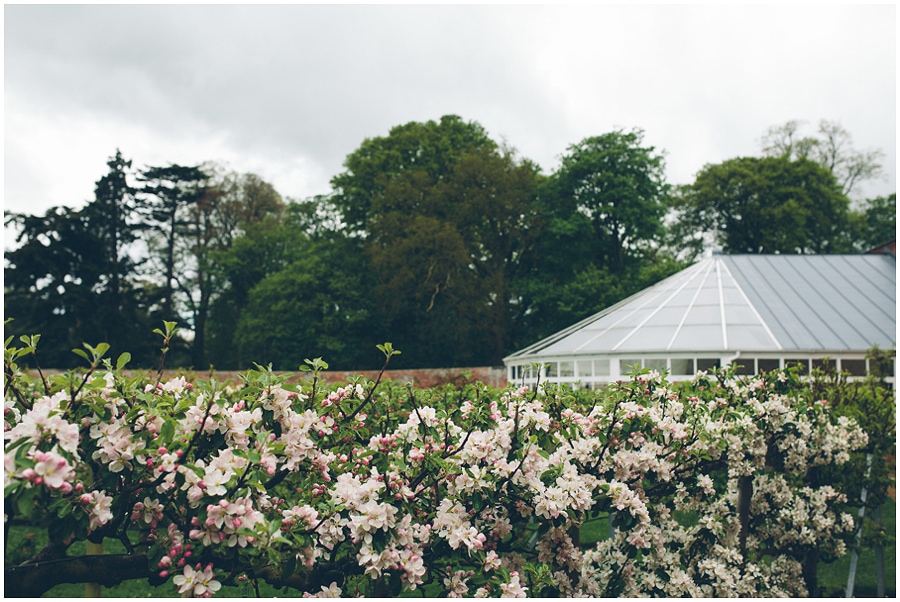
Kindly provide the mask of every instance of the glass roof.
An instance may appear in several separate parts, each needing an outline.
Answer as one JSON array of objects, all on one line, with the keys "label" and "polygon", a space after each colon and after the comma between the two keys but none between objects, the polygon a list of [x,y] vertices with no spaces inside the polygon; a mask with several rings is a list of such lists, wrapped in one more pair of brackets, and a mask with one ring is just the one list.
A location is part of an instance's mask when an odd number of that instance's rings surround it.
[{"label": "glass roof", "polygon": [[716,352],[743,351],[772,352],[797,350],[864,351],[877,344],[883,348],[894,348],[896,328],[896,271],[894,255],[713,255],[593,316],[509,356],[507,360],[570,355],[679,351]]}]

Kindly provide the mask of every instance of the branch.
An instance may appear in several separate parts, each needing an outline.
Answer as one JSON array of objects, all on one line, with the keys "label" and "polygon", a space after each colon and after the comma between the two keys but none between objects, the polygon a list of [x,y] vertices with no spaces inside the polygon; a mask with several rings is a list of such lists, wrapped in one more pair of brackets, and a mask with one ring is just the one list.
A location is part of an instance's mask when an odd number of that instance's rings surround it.
[{"label": "branch", "polygon": [[345,418],[345,422],[349,423],[371,400],[375,391],[379,385],[384,374],[388,366],[392,354],[386,352],[386,360],[378,375],[374,384],[367,394],[364,400]]},{"label": "branch", "polygon": [[[157,572],[149,568],[146,553],[132,554],[113,554],[90,556],[68,557],[4,568],[4,597],[39,597],[57,585],[65,583],[96,583],[105,587],[113,587],[128,579],[146,579],[152,585],[159,585],[167,581],[158,577]],[[343,583],[347,575],[362,574],[363,568],[352,558],[345,558],[336,562],[318,563],[313,570],[301,570],[285,576],[282,567],[268,565],[257,569],[224,559],[212,559],[217,569],[227,571],[246,572],[264,580],[277,588],[286,586],[302,591],[314,591],[333,582]]]},{"label": "branch", "polygon": [[97,583],[106,587],[111,587],[129,579],[147,579],[155,575],[148,567],[148,560],[145,554],[124,555],[109,555],[70,557],[10,567],[4,569],[4,597],[39,597],[58,584],[69,583]]}]

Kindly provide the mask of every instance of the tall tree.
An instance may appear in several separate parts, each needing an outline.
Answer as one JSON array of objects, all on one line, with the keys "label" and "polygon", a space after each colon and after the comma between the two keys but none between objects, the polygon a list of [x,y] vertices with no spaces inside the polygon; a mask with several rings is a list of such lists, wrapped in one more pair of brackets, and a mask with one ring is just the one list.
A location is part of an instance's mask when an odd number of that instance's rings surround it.
[{"label": "tall tree", "polygon": [[815,162],[805,159],[792,160],[786,157],[744,157],[706,166],[699,172],[694,183],[681,189],[678,204],[681,218],[695,231],[712,232],[717,243],[728,253],[833,253],[849,251],[849,201],[843,193],[832,172]]},{"label": "tall tree", "polygon": [[[218,367],[247,368],[251,361],[262,361],[252,355],[256,348],[237,334],[238,326],[248,309],[251,291],[263,280],[283,270],[300,259],[310,243],[297,215],[299,211],[294,203],[288,203],[282,211],[265,216],[258,221],[247,223],[242,228],[243,233],[235,238],[230,246],[213,251],[213,268],[219,283],[218,293],[211,303],[208,333],[209,339],[209,360]],[[276,318],[262,329],[267,332],[280,328],[282,321]]]},{"label": "tall tree", "polygon": [[53,207],[42,216],[6,214],[6,224],[19,228],[19,248],[5,254],[6,264],[4,272],[4,303],[5,317],[14,319],[5,330],[5,335],[38,334],[43,335],[42,356],[49,366],[64,368],[76,366],[78,360],[70,351],[86,340],[93,344],[102,340],[100,321],[103,312],[97,311],[97,290],[102,287],[103,250],[96,234],[90,227],[84,212],[67,207]]},{"label": "tall tree", "polygon": [[[187,218],[184,225],[184,255],[188,260],[183,276],[178,280],[183,290],[183,297],[191,313],[194,336],[191,346],[191,362],[197,368],[208,366],[206,345],[208,321],[211,303],[215,295],[222,294],[223,282],[217,282],[215,265],[216,253],[231,247],[235,240],[250,227],[263,221],[267,216],[280,214],[284,207],[281,197],[271,185],[254,174],[239,174],[229,173],[207,183],[196,203],[187,207]],[[206,166],[206,173],[213,172],[213,166]]]},{"label": "tall tree", "polygon": [[18,225],[18,248],[6,254],[5,283],[5,315],[15,318],[8,328],[8,334],[43,334],[42,346],[55,367],[68,367],[78,360],[70,351],[86,341],[92,344],[102,341],[109,343],[113,354],[130,351],[135,365],[149,365],[151,352],[146,340],[151,328],[146,314],[152,287],[141,280],[136,259],[137,213],[134,189],[129,182],[131,163],[118,151],[108,162],[109,172],[96,182],[95,198],[80,210],[63,207],[52,208],[42,216],[6,214],[6,223]]},{"label": "tall tree", "polygon": [[445,115],[439,121],[413,122],[391,128],[388,136],[365,139],[360,147],[349,155],[344,162],[345,170],[331,179],[334,190],[333,202],[339,208],[348,233],[366,233],[369,219],[379,214],[379,202],[384,203],[386,189],[392,181],[411,171],[424,173],[433,183],[448,174],[451,167],[463,154],[485,148],[491,149],[496,147],[483,128],[475,122],[466,122],[456,115]]},{"label": "tall tree", "polygon": [[804,122],[796,120],[789,121],[782,125],[769,128],[761,141],[762,150],[765,156],[813,160],[833,173],[843,194],[850,197],[859,183],[877,178],[882,174],[881,161],[885,154],[879,149],[861,150],[854,149],[851,134],[839,123],[822,119],[819,123],[815,136],[802,136],[800,132]]},{"label": "tall tree", "polygon": [[583,216],[590,225],[601,255],[596,262],[607,267],[614,273],[622,272],[628,263],[628,256],[638,254],[658,239],[662,232],[662,218],[667,210],[669,187],[665,179],[663,156],[652,147],[643,145],[644,132],[638,128],[628,131],[617,130],[600,136],[587,138],[571,146],[562,158],[561,166],[552,179],[556,187],[554,203],[556,211],[572,216]]},{"label": "tall tree", "polygon": [[102,262],[101,267],[106,285],[101,295],[100,307],[105,316],[106,329],[102,336],[114,351],[120,348],[121,339],[133,325],[130,308],[127,307],[126,290],[133,282],[139,262],[135,257],[134,246],[140,230],[137,201],[135,197],[136,190],[129,182],[132,162],[123,158],[118,148],[115,155],[106,163],[110,171],[96,182],[94,200],[85,207],[84,213],[98,241]]},{"label": "tall tree", "polygon": [[518,285],[523,275],[524,261],[535,252],[544,222],[536,204],[537,192],[541,179],[538,166],[527,160],[519,160],[511,149],[502,148],[495,151],[484,149],[463,156],[449,177],[442,181],[438,191],[442,202],[454,208],[456,223],[465,245],[465,263],[468,274],[473,280],[475,306],[473,320],[482,336],[487,335],[490,355],[486,356],[491,365],[501,365],[503,356],[522,342],[516,340],[513,326],[520,308]]},{"label": "tall tree", "polygon": [[180,236],[183,232],[187,223],[189,207],[199,202],[204,197],[206,184],[209,176],[198,166],[171,165],[164,167],[147,167],[138,178],[144,182],[142,190],[144,202],[147,212],[147,222],[163,241],[159,252],[162,265],[162,303],[160,320],[178,321],[175,298],[177,286],[176,278],[177,250]]},{"label": "tall tree", "polygon": [[476,122],[467,123],[455,116],[444,116],[439,122],[411,123],[393,128],[387,137],[368,140],[344,162],[348,170],[332,179],[336,188],[333,200],[370,263],[377,280],[373,292],[384,329],[397,347],[411,352],[398,358],[400,364],[410,360],[422,365],[499,363],[508,347],[507,325],[510,321],[511,275],[524,250],[531,244],[527,225],[531,218],[538,170],[532,163],[515,159],[512,152],[501,149]]},{"label": "tall tree", "polygon": [[534,254],[529,258],[521,284],[519,319],[515,329],[528,341],[537,340],[607,307],[685,266],[666,246],[665,216],[670,204],[670,187],[665,179],[663,153],[644,143],[642,129],[614,131],[585,139],[569,147],[558,170],[542,185],[538,195],[541,219],[545,222]]}]

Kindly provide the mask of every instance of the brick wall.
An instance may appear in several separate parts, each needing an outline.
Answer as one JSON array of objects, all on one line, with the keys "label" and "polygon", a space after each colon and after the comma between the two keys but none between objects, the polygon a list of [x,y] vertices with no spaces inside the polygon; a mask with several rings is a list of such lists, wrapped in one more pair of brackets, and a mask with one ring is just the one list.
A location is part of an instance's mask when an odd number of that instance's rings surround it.
[{"label": "brick wall", "polygon": [[[474,368],[420,369],[406,370],[389,370],[385,372],[384,379],[404,384],[411,381],[416,388],[428,388],[437,387],[447,384],[461,385],[474,382],[481,382],[492,387],[506,387],[506,368],[486,367]],[[357,374],[373,380],[377,377],[379,371],[344,372],[330,371],[324,374],[327,382],[345,382]]]},{"label": "brick wall", "polygon": [[[460,385],[475,382],[481,382],[492,387],[505,387],[507,384],[505,367],[474,367],[468,368],[391,370],[385,371],[384,379],[403,384],[411,381],[416,388],[428,388],[451,384]],[[182,375],[199,378],[209,378],[212,374],[220,383],[230,380],[234,383],[240,382],[237,371],[194,372],[189,375],[182,370],[165,370],[163,376],[163,381]],[[348,381],[357,374],[372,380],[377,378],[379,371],[328,371],[321,374],[327,382],[337,384]],[[306,378],[309,373],[293,372],[294,376],[288,382],[294,382]],[[46,375],[59,373],[59,370],[43,370]],[[29,371],[30,376],[37,377],[37,372]],[[151,378],[155,376],[155,372],[147,371]]]}]

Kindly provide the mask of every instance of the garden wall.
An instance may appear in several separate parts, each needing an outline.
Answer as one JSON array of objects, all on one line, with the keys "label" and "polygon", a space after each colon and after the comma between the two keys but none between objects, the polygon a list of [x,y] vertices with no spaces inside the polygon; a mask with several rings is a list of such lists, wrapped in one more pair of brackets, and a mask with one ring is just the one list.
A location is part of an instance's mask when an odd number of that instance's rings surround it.
[{"label": "garden wall", "polygon": [[[430,388],[450,384],[459,385],[475,382],[481,382],[491,387],[503,387],[507,385],[506,371],[505,367],[472,367],[464,368],[386,370],[383,379],[405,384],[411,381],[416,388]],[[191,377],[207,378],[211,375],[221,382],[229,380],[236,383],[240,381],[238,377],[239,371],[189,372],[182,370],[165,370],[163,377],[164,382],[174,377],[183,375]],[[371,371],[326,371],[321,374],[328,383],[347,382],[355,376],[360,375],[372,380],[378,377],[379,370]],[[288,382],[294,382],[309,375],[308,373],[294,372],[294,377]],[[44,370],[45,374],[59,373],[59,370]],[[30,375],[36,377],[36,372],[28,371]]]}]

